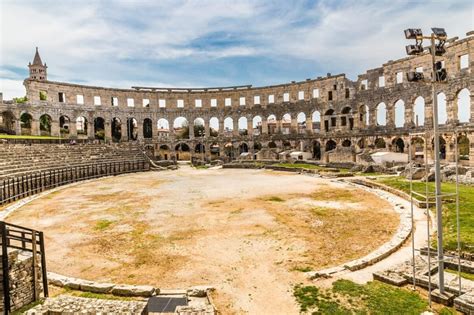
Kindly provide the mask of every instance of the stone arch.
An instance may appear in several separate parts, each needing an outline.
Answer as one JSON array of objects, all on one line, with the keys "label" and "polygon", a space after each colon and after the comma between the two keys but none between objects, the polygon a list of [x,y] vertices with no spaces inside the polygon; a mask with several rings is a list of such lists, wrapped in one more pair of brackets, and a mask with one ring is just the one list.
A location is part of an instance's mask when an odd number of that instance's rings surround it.
[{"label": "stone arch", "polygon": [[164,144],[159,146],[158,157],[160,159],[168,160],[170,157],[170,149],[168,145],[167,145]]},{"label": "stone arch", "polygon": [[239,135],[243,136],[248,135],[248,121],[246,117],[244,116],[243,116],[238,119],[238,123]]},{"label": "stone arch", "polygon": [[306,131],[307,126],[306,125],[306,114],[303,112],[299,112],[301,113],[298,113],[297,117],[298,133],[301,134],[305,133]]},{"label": "stone arch", "polygon": [[253,134],[256,135],[260,135],[262,132],[262,120],[261,116],[257,116],[259,115],[253,117],[252,122]]},{"label": "stone arch", "polygon": [[193,123],[194,135],[196,137],[205,137],[206,134],[205,129],[205,122],[203,118],[198,117],[198,118],[195,119]]},{"label": "stone arch", "polygon": [[197,153],[204,154],[205,152],[205,148],[204,144],[200,143],[199,143],[195,145],[194,152]]},{"label": "stone arch", "polygon": [[336,150],[337,144],[334,140],[328,140],[326,143],[325,147],[325,151],[328,152],[334,150],[335,148]]},{"label": "stone arch", "polygon": [[255,152],[260,151],[262,148],[262,144],[259,142],[254,142],[253,148]]},{"label": "stone arch", "polygon": [[190,152],[190,148],[186,143],[182,142],[180,143],[179,143],[175,146],[176,158],[178,160],[190,160],[191,156]]},{"label": "stone arch", "polygon": [[239,152],[240,154],[249,152],[249,147],[247,143],[244,142],[240,144],[239,147]]},{"label": "stone arch", "polygon": [[367,148],[366,147],[366,142],[367,142],[365,138],[361,138],[357,143],[357,146],[361,149]]},{"label": "stone arch", "polygon": [[94,138],[98,140],[104,140],[105,138],[105,120],[101,117],[96,117],[94,120]]},{"label": "stone arch", "polygon": [[143,136],[145,139],[149,139],[153,138],[153,124],[151,119],[149,118],[145,118],[143,121]]},{"label": "stone arch", "polygon": [[458,116],[457,118],[460,123],[468,123],[470,120],[471,113],[470,98],[470,91],[466,88],[462,88],[457,94],[457,110]]},{"label": "stone arch", "polygon": [[161,118],[157,121],[157,129],[160,130],[164,130],[169,131],[170,127],[169,129],[169,123],[167,119]]},{"label": "stone arch", "polygon": [[413,121],[415,124],[415,126],[424,126],[425,122],[425,101],[423,97],[419,96],[415,99],[414,103],[413,112]]},{"label": "stone arch", "polygon": [[342,143],[341,145],[344,147],[351,147],[352,144],[351,140],[347,139],[345,139]]},{"label": "stone arch", "polygon": [[400,99],[396,101],[394,105],[394,119],[395,127],[398,128],[403,128],[405,124],[405,104],[403,100]]},{"label": "stone arch", "polygon": [[11,111],[7,110],[1,113],[0,120],[0,133],[13,134],[15,134],[15,117]]},{"label": "stone arch", "polygon": [[322,155],[321,152],[321,145],[319,141],[314,140],[312,144],[312,155],[313,159],[318,160],[320,160]]},{"label": "stone arch", "polygon": [[267,117],[267,120],[268,134],[273,134],[277,133],[277,120],[275,115],[273,114],[272,114]]},{"label": "stone arch", "polygon": [[470,156],[470,141],[466,134],[462,134],[457,137],[458,144],[458,150],[457,155],[458,153],[459,160],[469,160]]},{"label": "stone arch", "polygon": [[32,125],[33,119],[32,115],[26,112],[25,112],[20,115],[20,122],[21,134],[24,135],[31,135],[32,130]]},{"label": "stone arch", "polygon": [[393,139],[392,144],[392,146],[395,152],[402,153],[404,153],[405,148],[405,144],[402,138],[398,137],[398,138]]},{"label": "stone arch", "polygon": [[386,147],[386,143],[384,139],[383,138],[377,137],[374,142],[375,148],[380,149],[385,149]]},{"label": "stone arch", "polygon": [[349,129],[352,130],[353,128],[354,122],[353,124],[352,109],[350,106],[345,106],[341,111],[341,126],[344,127],[349,126]]},{"label": "stone arch", "polygon": [[80,116],[76,118],[76,128],[77,134],[78,136],[83,135],[87,135],[88,133],[88,123],[87,119],[83,116]]},{"label": "stone arch", "polygon": [[292,118],[290,113],[285,113],[282,117],[280,122],[281,132],[283,134],[290,134],[291,132],[291,120]]},{"label": "stone arch", "polygon": [[224,120],[224,133],[227,135],[232,135],[234,129],[233,120],[231,117],[226,117]]},{"label": "stone arch", "polygon": [[184,117],[181,116],[174,119],[173,124],[173,130],[178,139],[185,139],[189,138],[189,127],[188,120]]},{"label": "stone arch", "polygon": [[378,127],[379,126],[386,126],[387,122],[387,108],[385,103],[383,102],[382,102],[378,104],[376,108],[376,119]]},{"label": "stone arch", "polygon": [[112,120],[111,129],[112,141],[117,142],[118,142],[121,140],[122,136],[122,131],[121,122],[120,118],[114,117]]},{"label": "stone arch", "polygon": [[219,132],[219,119],[216,117],[212,117],[209,121],[210,135],[213,137],[217,137]]},{"label": "stone arch", "polygon": [[127,140],[131,140],[134,141],[138,139],[138,123],[136,119],[132,117],[128,118],[127,119]]},{"label": "stone arch", "polygon": [[42,114],[39,119],[40,129],[40,133],[41,135],[50,136],[51,134],[52,123],[52,119],[50,115],[48,114]]},{"label": "stone arch", "polygon": [[446,124],[447,120],[447,107],[446,96],[444,92],[441,92],[437,94],[437,98],[438,116],[438,124]]},{"label": "stone arch", "polygon": [[411,137],[411,141],[410,148],[412,156],[412,160],[421,160],[421,162],[424,158],[425,152],[425,140],[422,138],[417,136],[412,138]]},{"label": "stone arch", "polygon": [[272,149],[277,148],[277,144],[273,141],[270,141],[268,144],[268,148]]},{"label": "stone arch", "polygon": [[334,114],[335,113],[334,109],[329,109],[325,112],[324,117],[324,127],[326,132],[328,132],[331,128],[336,126],[336,118]]},{"label": "stone arch", "polygon": [[317,110],[315,110],[312,114],[312,129],[315,130],[319,131],[321,127],[321,115],[319,111]]},{"label": "stone arch", "polygon": [[220,155],[220,147],[218,143],[217,142],[213,142],[210,146],[210,151],[211,157],[219,157]]},{"label": "stone arch", "polygon": [[59,119],[60,134],[63,135],[68,135],[70,132],[70,124],[71,122],[68,116],[64,115],[61,115]]},{"label": "stone arch", "polygon": [[369,107],[366,105],[361,105],[359,108],[359,120],[362,127],[366,127],[370,125],[370,116]]}]

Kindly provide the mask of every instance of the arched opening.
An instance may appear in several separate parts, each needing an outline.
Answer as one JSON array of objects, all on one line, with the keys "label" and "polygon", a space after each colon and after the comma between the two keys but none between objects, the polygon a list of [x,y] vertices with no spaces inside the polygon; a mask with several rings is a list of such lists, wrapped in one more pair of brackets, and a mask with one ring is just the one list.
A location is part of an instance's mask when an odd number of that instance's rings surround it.
[{"label": "arched opening", "polygon": [[344,147],[351,147],[352,143],[351,144],[351,140],[347,139],[345,139],[342,143],[341,145]]},{"label": "arched opening", "polygon": [[253,147],[255,152],[257,152],[261,150],[262,148],[262,144],[258,142],[254,142],[254,146]]},{"label": "arched opening", "polygon": [[68,116],[62,115],[64,116],[60,116],[59,122],[60,128],[60,134],[63,135],[68,135],[70,132],[70,120]]},{"label": "arched opening", "polygon": [[325,151],[328,152],[333,150],[336,149],[337,145],[335,141],[334,140],[330,140],[326,142]]},{"label": "arched opening", "polygon": [[168,120],[163,118],[159,118],[157,122],[157,134],[158,138],[168,138],[169,136],[170,129]]},{"label": "arched opening", "polygon": [[281,121],[281,133],[286,135],[290,134],[291,130],[291,115],[288,113],[287,113],[283,115]]},{"label": "arched opening", "polygon": [[130,140],[134,141],[137,140],[138,136],[138,123],[136,119],[134,118],[128,118],[127,121],[127,137],[130,142]]},{"label": "arched opening", "polygon": [[234,159],[234,148],[231,142],[224,144],[224,152],[225,156],[226,156],[232,160]]},{"label": "arched opening", "polygon": [[40,134],[44,136],[50,136],[51,134],[52,117],[47,114],[42,114],[44,115],[41,115],[39,120],[40,126]]},{"label": "arched opening", "polygon": [[94,138],[98,140],[104,140],[105,138],[105,121],[102,117],[98,117],[94,119]]},{"label": "arched opening", "polygon": [[204,144],[200,143],[198,143],[195,147],[195,148],[194,152],[197,153],[204,154],[205,152],[205,148]]},{"label": "arched opening", "polygon": [[324,127],[326,132],[328,132],[331,128],[336,126],[336,119],[335,115],[333,118],[334,113],[334,109],[330,109],[325,112]]},{"label": "arched opening", "polygon": [[459,136],[458,137],[458,152],[459,160],[469,160],[470,150],[470,142],[468,137],[464,134]]},{"label": "arched opening", "polygon": [[442,92],[437,94],[437,98],[438,116],[438,124],[446,124],[447,120],[447,112],[446,95]]},{"label": "arched opening", "polygon": [[424,158],[425,146],[425,142],[423,138],[419,137],[413,137],[411,140],[411,148],[410,148],[413,160],[418,160],[419,162],[423,162]]},{"label": "arched opening", "polygon": [[394,151],[400,153],[404,153],[404,150],[405,146],[404,142],[401,138],[397,138],[392,141],[392,145],[394,149]]},{"label": "arched opening", "polygon": [[300,134],[304,134],[306,131],[306,117],[305,113],[301,112],[297,115],[298,133]]},{"label": "arched opening", "polygon": [[153,136],[153,127],[152,120],[149,118],[145,118],[143,122],[143,137],[146,139],[151,139]]},{"label": "arched opening", "polygon": [[394,107],[395,117],[395,126],[396,128],[400,128],[404,127],[405,123],[405,105],[403,100],[399,100],[395,103]]},{"label": "arched opening", "polygon": [[220,156],[220,148],[218,144],[218,143],[215,142],[211,144],[210,147],[211,158],[216,158]]},{"label": "arched opening", "polygon": [[248,122],[246,117],[240,117],[238,121],[239,135],[244,136],[248,135]]},{"label": "arched opening", "polygon": [[312,117],[312,129],[315,131],[320,131],[321,125],[321,117],[320,112],[316,110],[316,111],[313,112]]},{"label": "arched opening", "polygon": [[361,138],[357,143],[357,146],[361,149],[367,148],[366,147],[366,140],[365,138]]},{"label": "arched opening", "polygon": [[197,137],[205,137],[205,123],[204,119],[200,118],[196,118],[194,121],[193,126],[194,124],[194,136]]},{"label": "arched opening", "polygon": [[189,125],[187,119],[183,117],[178,117],[174,120],[173,125],[174,133],[178,139],[188,139],[189,137]]},{"label": "arched opening", "polygon": [[470,98],[470,92],[466,87],[458,92],[457,97],[458,121],[461,123],[468,123],[470,120],[471,113]]},{"label": "arched opening", "polygon": [[79,116],[76,120],[76,129],[78,137],[85,136],[87,136],[88,128],[87,124],[87,120],[85,117],[81,116]]},{"label": "arched opening", "polygon": [[268,116],[267,121],[268,134],[276,134],[277,132],[277,123],[276,116],[272,114]]},{"label": "arched opening", "polygon": [[239,146],[239,152],[240,154],[244,153],[249,152],[249,149],[247,143],[241,143]]},{"label": "arched opening", "polygon": [[292,147],[291,143],[288,141],[284,141],[283,144],[283,148],[286,150],[293,148]]},{"label": "arched opening", "polygon": [[3,111],[0,117],[0,133],[11,134],[15,134],[15,124],[14,126],[15,121],[15,117],[11,111]]},{"label": "arched opening", "polygon": [[255,116],[254,118],[253,116],[252,122],[253,134],[256,135],[260,135],[262,132],[262,118],[259,116]]},{"label": "arched opening", "polygon": [[277,144],[273,141],[272,141],[268,143],[268,148],[272,149],[277,148]]},{"label": "arched opening", "polygon": [[210,136],[215,137],[217,137],[219,132],[219,121],[217,117],[212,117],[209,122],[210,132]]},{"label": "arched opening", "polygon": [[320,142],[316,141],[313,141],[312,146],[312,153],[313,159],[318,160],[322,159],[321,158],[321,146]]},{"label": "arched opening", "polygon": [[379,149],[385,149],[386,147],[386,143],[384,139],[382,138],[376,138],[374,143],[376,148]]},{"label": "arched opening", "polygon": [[190,160],[191,156],[190,154],[190,150],[189,146],[185,143],[180,143],[175,146],[176,158],[178,160]]},{"label": "arched opening", "polygon": [[231,136],[233,132],[234,127],[233,124],[233,119],[230,117],[228,117],[224,119],[224,134],[227,136]]},{"label": "arched opening", "polygon": [[380,126],[386,126],[387,120],[387,111],[386,104],[382,102],[377,105],[376,110],[377,125]]},{"label": "arched opening", "polygon": [[346,127],[348,126],[351,131],[353,128],[354,123],[353,122],[352,112],[352,108],[348,106],[347,106],[343,108],[341,112],[341,126]]},{"label": "arched opening", "polygon": [[118,118],[114,117],[112,120],[111,129],[112,140],[115,142],[119,142],[121,140],[122,136],[121,120]]},{"label": "arched opening", "polygon": [[32,116],[28,113],[22,113],[20,117],[20,121],[21,133],[23,135],[31,135],[32,121],[33,120]]},{"label": "arched opening", "polygon": [[359,119],[361,127],[366,127],[370,125],[369,117],[370,119],[369,109],[367,105],[363,105],[359,107]]},{"label": "arched opening", "polygon": [[425,102],[423,97],[419,96],[415,100],[413,112],[413,120],[415,124],[415,126],[424,126],[425,120]]},{"label": "arched opening", "polygon": [[160,145],[158,153],[158,159],[168,160],[170,157],[170,148],[166,145]]}]

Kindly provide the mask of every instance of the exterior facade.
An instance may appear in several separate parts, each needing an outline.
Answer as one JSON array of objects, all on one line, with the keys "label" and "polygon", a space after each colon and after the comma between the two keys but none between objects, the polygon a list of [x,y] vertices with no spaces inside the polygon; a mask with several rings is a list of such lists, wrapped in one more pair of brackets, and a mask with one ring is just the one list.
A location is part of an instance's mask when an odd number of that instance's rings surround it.
[{"label": "exterior facade", "polygon": [[[0,109],[2,113],[1,127],[9,133],[59,136],[72,139],[99,139],[107,141],[139,141],[153,149],[156,156],[165,159],[194,156],[209,158],[224,156],[236,157],[243,152],[249,152],[251,157],[264,148],[276,151],[293,150],[311,152],[314,159],[325,161],[355,161],[358,153],[379,150],[402,152],[412,151],[414,158],[426,154],[432,158],[433,147],[431,134],[433,93],[430,82],[432,69],[431,56],[427,54],[390,61],[361,75],[353,82],[341,74],[265,87],[170,88],[136,87],[121,89],[98,87],[48,81],[46,69],[37,51],[33,63],[29,65],[30,77],[24,81],[27,99],[24,103],[0,100]],[[453,162],[457,154],[464,164],[474,165],[474,35],[448,43],[445,56],[439,57],[448,73],[448,82],[436,84],[435,93],[440,107],[441,155],[446,162]],[[406,74],[410,71],[423,72],[427,82],[408,82]],[[456,138],[459,150],[455,152]]]}]

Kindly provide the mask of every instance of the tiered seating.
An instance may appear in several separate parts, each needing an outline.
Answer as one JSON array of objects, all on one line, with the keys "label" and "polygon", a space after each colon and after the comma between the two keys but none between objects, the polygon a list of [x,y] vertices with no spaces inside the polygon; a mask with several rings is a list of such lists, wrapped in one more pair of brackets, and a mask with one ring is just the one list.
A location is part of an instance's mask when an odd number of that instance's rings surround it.
[{"label": "tiered seating", "polygon": [[4,144],[0,146],[0,178],[7,178],[16,177],[44,170],[51,170],[60,168],[103,163],[130,161],[144,161],[144,157],[138,146],[129,146],[97,144],[78,144],[74,145],[66,144],[34,144],[30,145],[8,144]]}]

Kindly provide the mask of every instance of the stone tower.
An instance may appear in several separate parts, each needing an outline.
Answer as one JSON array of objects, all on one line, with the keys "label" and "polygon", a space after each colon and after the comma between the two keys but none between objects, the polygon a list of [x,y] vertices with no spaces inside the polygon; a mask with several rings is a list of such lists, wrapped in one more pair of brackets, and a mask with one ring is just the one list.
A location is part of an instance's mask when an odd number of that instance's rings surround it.
[{"label": "stone tower", "polygon": [[33,63],[30,62],[28,66],[29,68],[29,74],[30,72],[29,78],[34,80],[47,81],[47,67],[46,63],[43,64],[40,56],[38,51],[38,47],[36,47],[36,52],[33,61]]}]

